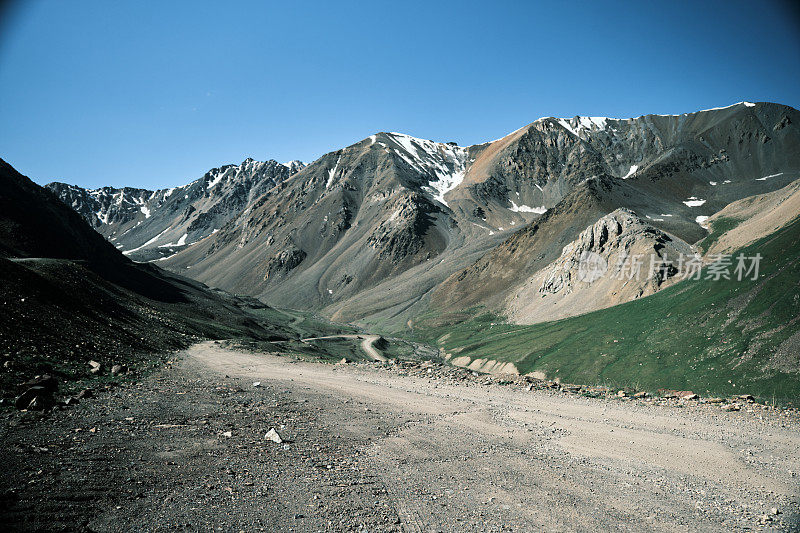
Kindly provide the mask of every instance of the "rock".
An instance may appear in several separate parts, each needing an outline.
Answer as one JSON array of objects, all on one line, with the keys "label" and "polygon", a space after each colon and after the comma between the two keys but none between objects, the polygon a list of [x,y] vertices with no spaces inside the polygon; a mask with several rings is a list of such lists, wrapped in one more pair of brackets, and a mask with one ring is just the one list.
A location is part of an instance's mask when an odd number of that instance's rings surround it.
[{"label": "rock", "polygon": [[283,439],[281,437],[277,432],[273,426],[267,433],[266,432],[265,439],[266,439],[278,444],[279,444],[283,443]]},{"label": "rock", "polygon": [[771,515],[776,516],[781,513],[780,512],[779,509],[775,507],[773,507],[772,509],[771,507],[770,513]]},{"label": "rock", "polygon": [[744,394],[737,397],[740,399],[749,402],[747,403],[752,403],[755,401],[753,396],[748,394]]},{"label": "rock", "polygon": [[112,366],[111,370],[111,374],[114,375],[122,374],[127,372],[127,367],[124,365],[122,365],[117,364]]},{"label": "rock", "polygon": [[261,382],[259,381],[255,381],[257,382],[253,382],[253,387],[257,388],[261,386]]},{"label": "rock", "polygon": [[56,379],[50,375],[46,374],[42,375],[38,375],[22,385],[28,388],[36,386],[42,387],[48,391],[52,393],[56,392],[58,389],[58,383]]},{"label": "rock", "polygon": [[346,358],[342,358],[339,362],[338,364],[347,364],[348,362]]},{"label": "rock", "polygon": [[97,374],[101,371],[102,367],[102,365],[96,361],[90,360],[88,363],[90,367],[90,372],[93,374]]},{"label": "rock", "polygon": [[739,405],[735,404],[729,404],[725,406],[722,408],[726,411],[738,411],[742,408]]},{"label": "rock", "polygon": [[725,400],[723,398],[713,397],[711,398],[707,398],[705,401],[708,403],[718,404],[719,403],[724,403]]},{"label": "rock", "polygon": [[648,393],[644,391],[642,391],[634,394],[634,398],[644,398],[648,396]]},{"label": "rock", "polygon": [[34,386],[29,388],[17,398],[15,404],[18,409],[38,410],[41,411],[51,409],[55,404],[52,392],[41,386]]},{"label": "rock", "polygon": [[67,398],[63,403],[64,406],[72,406],[76,405],[80,403],[80,399],[73,397],[69,398]]},{"label": "rock", "polygon": [[623,390],[619,390],[617,393],[617,397],[623,398],[626,397],[626,392]]},{"label": "rock", "polygon": [[232,437],[232,431],[225,431],[227,432],[223,432],[222,435],[224,437],[228,437],[228,438]]},{"label": "rock", "polygon": [[669,389],[660,389],[657,391],[659,395],[660,396],[667,399],[677,397],[677,391]]},{"label": "rock", "polygon": [[89,388],[80,391],[75,397],[77,399],[87,399],[94,398],[94,394],[93,389]]},{"label": "rock", "polygon": [[691,391],[677,391],[675,394],[676,397],[680,399],[687,400],[694,400],[699,398],[699,396]]},{"label": "rock", "polygon": [[16,398],[15,403],[16,408],[21,410],[25,409],[38,410],[44,410],[52,407],[55,403],[53,399],[52,392],[41,386],[31,386],[19,396]]}]

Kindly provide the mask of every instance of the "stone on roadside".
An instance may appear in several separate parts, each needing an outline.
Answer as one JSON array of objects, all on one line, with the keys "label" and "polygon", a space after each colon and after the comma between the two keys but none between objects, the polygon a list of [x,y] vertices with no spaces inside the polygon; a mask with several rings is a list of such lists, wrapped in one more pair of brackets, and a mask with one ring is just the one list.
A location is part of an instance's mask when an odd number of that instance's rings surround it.
[{"label": "stone on roadside", "polygon": [[634,398],[644,398],[648,396],[648,393],[644,391],[642,391],[634,394]]},{"label": "stone on roadside", "polygon": [[101,372],[102,366],[100,363],[93,360],[91,360],[87,363],[90,367],[90,373],[95,374],[97,374]]},{"label": "stone on roadside", "polygon": [[80,391],[75,397],[77,399],[89,399],[94,397],[94,394],[93,389],[89,388]]},{"label": "stone on roadside", "polygon": [[35,410],[44,410],[48,409],[54,405],[53,392],[42,386],[32,386],[25,390],[21,395],[16,398],[15,403],[16,408],[20,410],[26,409]]},{"label": "stone on roadside", "polygon": [[257,382],[253,382],[253,387],[257,388],[261,386],[261,382],[259,381],[255,381]]},{"label": "stone on roadside", "polygon": [[265,439],[269,440],[275,443],[279,444],[283,443],[283,440],[273,426],[265,435]]},{"label": "stone on roadside", "polygon": [[111,374],[114,375],[122,374],[127,372],[127,367],[124,365],[116,364],[112,366],[111,370]]},{"label": "stone on roadside", "polygon": [[699,398],[699,396],[691,391],[677,391],[675,394],[676,397],[680,399],[687,400],[694,400]]},{"label": "stone on roadside", "polygon": [[626,392],[623,390],[619,390],[617,393],[617,397],[623,398],[626,397]]}]

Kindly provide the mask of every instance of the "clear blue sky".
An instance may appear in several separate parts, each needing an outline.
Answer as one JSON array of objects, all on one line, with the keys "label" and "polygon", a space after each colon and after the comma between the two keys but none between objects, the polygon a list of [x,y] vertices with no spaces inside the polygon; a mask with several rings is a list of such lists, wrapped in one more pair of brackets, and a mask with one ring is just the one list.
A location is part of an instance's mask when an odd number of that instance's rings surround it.
[{"label": "clear blue sky", "polygon": [[399,131],[420,137],[468,145],[498,138],[540,117],[584,115],[626,117],[650,113],[680,113],[747,100],[800,104],[800,24],[789,2],[624,2],[397,2],[135,1],[31,0],[3,10],[0,33],[0,156],[39,183],[61,180],[89,187],[126,185],[154,188],[183,184],[202,175],[207,169],[246,158],[308,161],[379,131]]}]

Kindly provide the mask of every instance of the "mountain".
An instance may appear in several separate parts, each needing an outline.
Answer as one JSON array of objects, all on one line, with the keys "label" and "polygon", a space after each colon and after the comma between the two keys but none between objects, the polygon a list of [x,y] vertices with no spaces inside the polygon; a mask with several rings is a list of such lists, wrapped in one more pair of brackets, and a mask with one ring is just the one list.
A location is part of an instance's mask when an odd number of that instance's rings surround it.
[{"label": "mountain", "polygon": [[585,117],[540,119],[496,141],[467,147],[419,139],[398,133],[378,133],[348,147],[327,154],[261,196],[209,237],[165,260],[163,266],[217,287],[259,297],[278,305],[322,310],[329,317],[399,330],[425,311],[454,312],[479,305],[509,314],[509,302],[538,270],[546,269],[561,256],[563,248],[608,214],[623,207],[638,217],[644,233],[660,232],[689,245],[707,236],[703,221],[730,203],[752,195],[774,191],[800,178],[800,114],[792,108],[778,104],[742,102],[728,107],[679,115],[648,115],[627,119]]},{"label": "mountain", "polygon": [[64,379],[79,379],[88,373],[87,361],[93,359],[109,366],[113,363],[139,363],[149,365],[154,354],[182,348],[200,339],[243,338],[261,340],[287,339],[296,336],[284,315],[251,298],[236,297],[150,265],[134,263],[92,229],[84,219],[66,205],[50,190],[40,187],[0,159],[0,304],[0,347],[6,370],[0,378],[0,393],[12,392],[18,383],[38,374],[49,373]]},{"label": "mountain", "polygon": [[[798,181],[779,193],[754,196],[733,206],[772,204],[780,214],[762,237],[753,239],[754,231],[746,224],[718,224],[707,239],[750,244],[726,250],[751,258],[761,254],[758,276],[709,278],[708,264],[699,278],[677,282],[652,295],[591,312],[557,320],[550,319],[531,325],[516,325],[491,312],[440,315],[432,311],[415,323],[415,337],[435,345],[453,362],[474,368],[493,366],[566,382],[605,385],[615,390],[631,386],[653,392],[659,389],[691,390],[703,395],[736,396],[745,393],[773,400],[795,402],[800,394],[800,284],[800,212],[795,204]],[[786,200],[777,205],[778,196]]]},{"label": "mountain", "polygon": [[268,190],[305,167],[299,160],[281,164],[273,160],[261,162],[248,158],[239,165],[227,165],[209,170],[203,177],[184,186],[152,191],[147,189],[106,187],[90,190],[76,186],[55,182],[46,185],[65,203],[73,208],[96,230],[108,239],[121,251],[137,261],[147,261],[169,256],[210,235]]},{"label": "mountain", "polygon": [[[703,223],[712,215],[730,203],[753,195],[774,191],[800,178],[800,137],[798,112],[790,107],[773,104],[740,103],[734,106],[678,116],[653,115],[622,121],[607,119],[539,120],[528,134],[537,138],[543,130],[563,128],[576,139],[578,150],[572,149],[569,157],[578,160],[564,165],[595,169],[598,175],[577,186],[540,220],[514,235],[470,266],[454,274],[431,294],[432,307],[443,313],[480,305],[524,323],[574,315],[623,301],[612,289],[602,297],[593,298],[548,316],[546,290],[532,295],[530,288],[544,272],[553,268],[564,247],[615,209],[622,207],[632,210],[651,232],[662,231],[681,247],[699,241],[709,233]],[[525,142],[526,146],[559,146],[563,136],[557,135],[554,142]],[[642,288],[631,295],[637,297],[651,292]]]}]

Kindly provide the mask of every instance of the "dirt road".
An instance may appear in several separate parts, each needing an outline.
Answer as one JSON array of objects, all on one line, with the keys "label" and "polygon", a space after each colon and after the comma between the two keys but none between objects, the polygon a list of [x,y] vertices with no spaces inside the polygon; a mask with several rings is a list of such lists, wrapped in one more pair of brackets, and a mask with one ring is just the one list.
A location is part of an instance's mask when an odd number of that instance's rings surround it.
[{"label": "dirt road", "polygon": [[[673,408],[474,383],[458,384],[426,376],[412,376],[396,366],[314,364],[274,355],[248,354],[203,342],[179,356],[175,367],[96,401],[95,405],[81,404],[65,419],[11,420],[4,433],[0,458],[13,474],[7,478],[5,523],[19,525],[31,512],[58,524],[79,518],[92,530],[183,530],[220,528],[224,530],[517,531],[738,531],[762,527],[797,529],[800,461],[800,429],[796,422],[770,413],[723,412],[712,408]],[[263,440],[264,432],[274,425],[290,443],[284,446]],[[97,500],[76,498],[87,490]],[[47,452],[30,452],[31,446],[49,448]]]},{"label": "dirt road", "polygon": [[387,358],[380,353],[375,346],[375,342],[380,339],[380,335],[363,334],[359,335],[355,334],[349,334],[345,335],[340,335],[317,337],[302,339],[302,342],[312,341],[316,340],[335,339],[343,338],[346,339],[357,339],[362,340],[361,346],[363,350],[372,360],[377,361],[386,362]]}]

